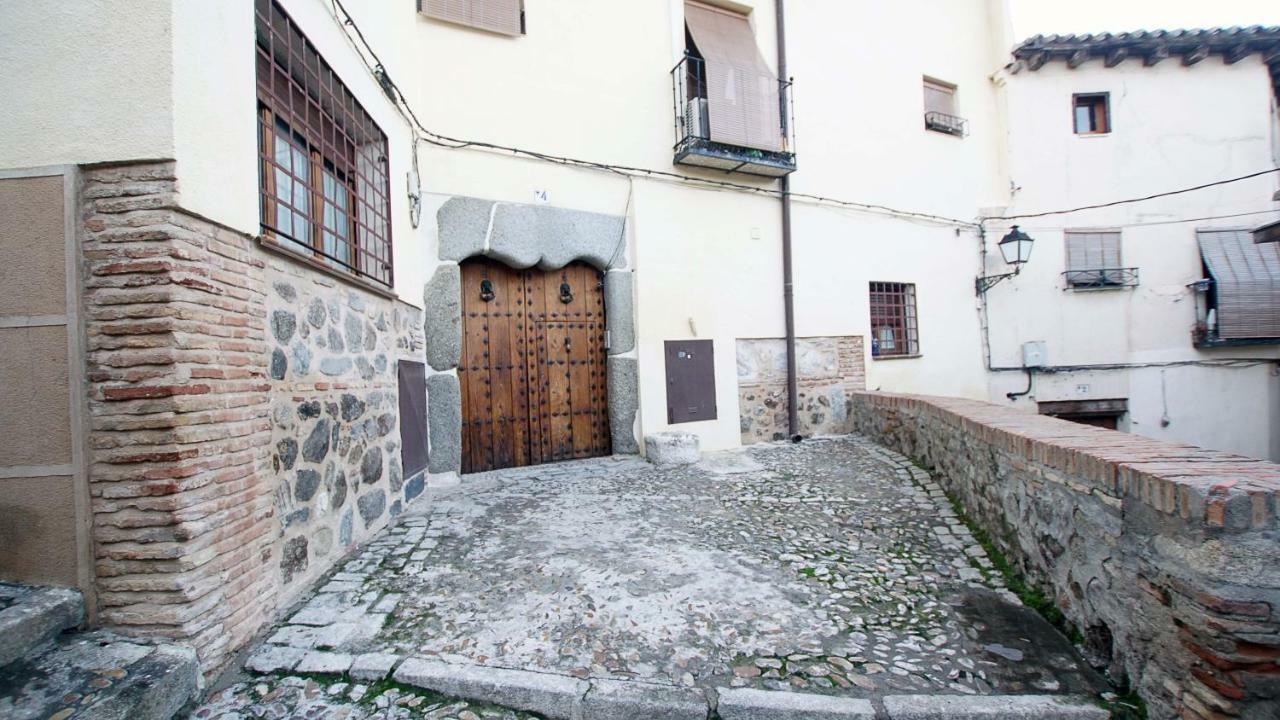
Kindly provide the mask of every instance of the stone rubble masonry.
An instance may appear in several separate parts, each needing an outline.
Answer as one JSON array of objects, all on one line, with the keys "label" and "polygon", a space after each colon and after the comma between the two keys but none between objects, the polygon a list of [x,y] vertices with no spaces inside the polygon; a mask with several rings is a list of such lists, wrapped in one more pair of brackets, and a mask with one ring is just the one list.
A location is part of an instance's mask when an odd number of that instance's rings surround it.
[{"label": "stone rubble masonry", "polygon": [[1280,524],[1276,518],[1280,493],[1280,464],[1105,430],[964,399],[858,393],[851,411],[857,431],[932,468],[946,490],[1022,571],[1048,593],[1083,635],[1085,649],[1116,678],[1127,677],[1147,702],[1153,718],[1280,718]]},{"label": "stone rubble masonry", "polygon": [[172,639],[195,647],[205,676],[211,677],[294,595],[355,544],[384,527],[423,483],[404,478],[400,465],[396,360],[423,356],[421,311],[348,285],[261,248],[253,238],[182,211],[174,202],[178,188],[172,162],[89,167],[83,172],[81,234],[88,389],[89,474],[100,623],[127,634]]},{"label": "stone rubble masonry", "polygon": [[[797,339],[798,393],[800,432],[806,436],[845,434],[851,431],[849,408],[854,393],[865,390],[864,339],[860,336],[801,338]],[[739,339],[737,343],[738,380],[742,442],[746,444],[782,440],[787,438],[786,350],[784,339]]]},{"label": "stone rubble masonry", "polygon": [[351,286],[299,264],[275,261],[268,267],[267,320],[271,350],[272,470],[277,477],[276,506],[283,552],[279,560],[281,606],[286,605],[357,543],[377,532],[413,498],[401,465],[397,359],[421,361],[423,354],[423,320],[419,309]]}]

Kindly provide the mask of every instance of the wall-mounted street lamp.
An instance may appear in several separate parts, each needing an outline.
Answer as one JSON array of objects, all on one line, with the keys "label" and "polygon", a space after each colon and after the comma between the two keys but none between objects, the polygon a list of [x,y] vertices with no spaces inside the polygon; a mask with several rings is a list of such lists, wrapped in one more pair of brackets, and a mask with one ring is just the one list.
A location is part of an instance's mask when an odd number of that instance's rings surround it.
[{"label": "wall-mounted street lamp", "polygon": [[1020,230],[1018,225],[1014,225],[1009,233],[1004,236],[998,244],[999,249],[1005,263],[1014,267],[1014,271],[1010,273],[976,277],[975,282],[976,295],[981,296],[1001,281],[1019,274],[1022,266],[1029,260],[1034,241],[1030,236]]}]

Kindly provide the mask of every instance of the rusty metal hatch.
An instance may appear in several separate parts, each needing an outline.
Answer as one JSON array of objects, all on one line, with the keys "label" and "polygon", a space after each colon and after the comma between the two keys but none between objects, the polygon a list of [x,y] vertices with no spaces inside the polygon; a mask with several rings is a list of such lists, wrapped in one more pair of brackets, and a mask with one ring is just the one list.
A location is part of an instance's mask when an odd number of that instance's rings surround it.
[{"label": "rusty metal hatch", "polygon": [[717,418],[713,344],[711,340],[665,341],[665,362],[667,385],[667,421],[672,424],[712,420]]},{"label": "rusty metal hatch", "polygon": [[427,432],[425,366],[421,362],[398,360],[399,413],[400,417],[401,455],[404,478],[408,478],[427,468]]}]

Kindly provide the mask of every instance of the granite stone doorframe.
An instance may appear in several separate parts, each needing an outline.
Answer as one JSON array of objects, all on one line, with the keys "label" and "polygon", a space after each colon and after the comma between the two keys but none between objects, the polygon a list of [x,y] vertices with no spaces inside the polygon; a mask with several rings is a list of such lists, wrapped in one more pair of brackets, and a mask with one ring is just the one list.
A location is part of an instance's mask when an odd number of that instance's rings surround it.
[{"label": "granite stone doorframe", "polygon": [[457,373],[462,348],[461,287],[460,261],[476,256],[490,257],[520,270],[536,266],[543,270],[556,270],[577,259],[586,262],[605,273],[606,323],[610,338],[607,361],[609,418],[614,454],[639,454],[635,422],[638,409],[637,361],[635,355],[633,273],[627,266],[626,226],[624,217],[546,207],[506,203],[456,196],[443,204],[437,214],[440,264],[424,289],[426,358],[432,373],[427,379],[429,473],[460,472],[462,415],[460,388]]}]

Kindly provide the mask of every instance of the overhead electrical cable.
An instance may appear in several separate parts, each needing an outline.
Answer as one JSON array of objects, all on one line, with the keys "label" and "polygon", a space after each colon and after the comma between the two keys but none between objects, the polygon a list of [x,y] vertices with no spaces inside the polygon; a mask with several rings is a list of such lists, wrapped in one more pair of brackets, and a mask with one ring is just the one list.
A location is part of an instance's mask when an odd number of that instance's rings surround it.
[{"label": "overhead electrical cable", "polygon": [[[523,148],[482,141],[455,138],[432,131],[419,120],[407,98],[391,78],[383,63],[341,1],[331,0],[334,16],[350,40],[357,45],[358,54],[368,69],[412,129],[416,140],[447,149],[475,149],[517,155],[555,164],[611,173],[628,177],[642,177],[703,187],[778,197],[784,195],[781,190],[681,174],[674,172],[606,163],[550,154]],[[935,214],[898,209],[885,205],[844,200],[813,194],[792,191],[788,193],[793,199],[825,205],[838,206],[869,213],[976,230],[979,223]]]}]

